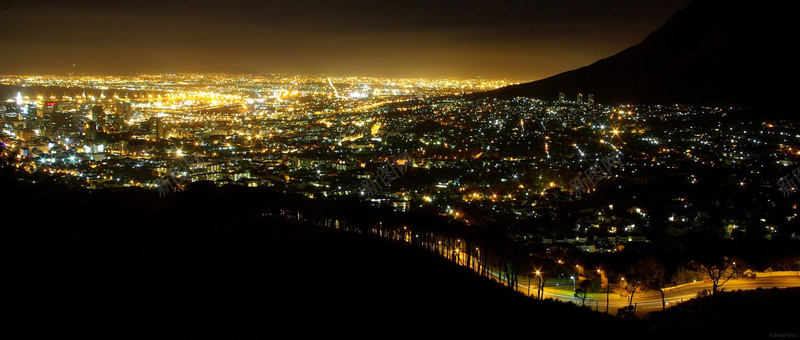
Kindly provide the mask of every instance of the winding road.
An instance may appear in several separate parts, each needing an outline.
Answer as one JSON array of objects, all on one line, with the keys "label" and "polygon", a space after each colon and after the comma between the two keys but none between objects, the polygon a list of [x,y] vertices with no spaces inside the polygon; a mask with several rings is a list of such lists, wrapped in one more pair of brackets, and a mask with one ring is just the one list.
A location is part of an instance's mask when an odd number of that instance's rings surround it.
[{"label": "winding road", "polygon": [[[800,276],[777,276],[776,277],[746,278],[732,279],[719,288],[725,291],[762,289],[800,287]],[[605,287],[601,288],[601,292],[589,294],[584,303],[589,306],[602,312],[606,312],[606,302],[608,297],[608,311],[614,315],[618,309],[628,305],[628,294],[616,284],[612,284],[610,292],[606,294]],[[710,282],[697,282],[671,287],[665,289],[665,300],[667,307],[696,297],[699,292],[706,289],[710,290],[712,286]],[[661,295],[656,291],[637,291],[634,296],[633,302],[636,306],[637,315],[642,315],[662,309]],[[571,282],[556,281],[546,284],[544,291],[544,298],[552,298],[563,301],[567,301],[580,304],[580,299],[574,296]],[[524,294],[528,294],[528,277],[522,276],[518,284],[518,290]],[[530,295],[535,297],[537,278],[531,277]],[[491,271],[492,276],[497,278],[497,272]]]}]

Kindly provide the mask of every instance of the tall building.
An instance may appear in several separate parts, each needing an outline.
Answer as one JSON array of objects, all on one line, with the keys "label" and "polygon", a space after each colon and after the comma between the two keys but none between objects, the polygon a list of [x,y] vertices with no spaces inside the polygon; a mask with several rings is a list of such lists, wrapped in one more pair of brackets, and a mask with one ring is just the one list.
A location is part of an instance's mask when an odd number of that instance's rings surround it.
[{"label": "tall building", "polygon": [[577,101],[576,99],[577,104],[583,104],[583,95],[582,93],[578,93],[577,96]]},{"label": "tall building", "polygon": [[131,117],[132,119],[132,114],[131,103],[129,102],[120,101],[115,103],[115,107],[114,107],[117,115],[126,121],[130,121]]},{"label": "tall building", "polygon": [[53,101],[49,101],[44,103],[44,105],[41,110],[37,112],[37,116],[40,118],[37,126],[45,130],[49,130],[51,122],[51,115],[58,111],[59,106],[57,102]]},{"label": "tall building", "polygon": [[63,138],[75,134],[80,133],[81,127],[82,127],[81,116],[78,112],[71,111],[69,112],[55,112],[50,114],[50,128],[48,134],[52,137]]},{"label": "tall building", "polygon": [[588,104],[590,105],[594,105],[595,101],[594,99],[594,95],[593,94],[589,94],[588,97]]},{"label": "tall building", "polygon": [[37,106],[36,102],[29,102],[27,108],[27,112],[25,113],[29,116],[33,116],[38,115],[38,104]]},{"label": "tall building", "polygon": [[559,92],[558,98],[558,102],[560,103],[564,102],[565,98],[565,94],[563,92]]},{"label": "tall building", "polygon": [[6,117],[16,117],[20,111],[19,107],[16,103],[10,102],[6,103],[3,112]]},{"label": "tall building", "polygon": [[161,117],[155,117],[155,138],[158,139],[162,139],[165,137],[164,134],[164,126],[163,121]]},{"label": "tall building", "polygon": [[124,122],[122,116],[118,114],[108,114],[107,117],[107,126],[109,131],[124,132],[127,126]]},{"label": "tall building", "polygon": [[106,116],[103,107],[99,105],[94,105],[91,110],[93,119],[97,124],[97,129],[100,130],[105,130],[106,126]]}]

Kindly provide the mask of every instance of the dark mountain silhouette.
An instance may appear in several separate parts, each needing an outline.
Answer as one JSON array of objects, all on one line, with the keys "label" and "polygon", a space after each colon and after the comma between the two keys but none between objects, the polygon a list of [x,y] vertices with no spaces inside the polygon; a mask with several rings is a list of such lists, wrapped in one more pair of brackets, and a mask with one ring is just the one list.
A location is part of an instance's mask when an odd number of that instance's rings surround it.
[{"label": "dark mountain silhouette", "polygon": [[662,27],[653,32],[640,43],[590,65],[541,80],[507,87],[475,95],[480,96],[513,97],[524,96],[554,101],[560,92],[573,99],[579,93],[594,94],[597,101],[608,104],[628,103],[645,104],[685,104],[789,109],[788,82],[792,81],[795,68],[789,61],[789,49],[793,39],[789,39],[788,3],[775,1],[750,1],[696,0],[672,16]]}]

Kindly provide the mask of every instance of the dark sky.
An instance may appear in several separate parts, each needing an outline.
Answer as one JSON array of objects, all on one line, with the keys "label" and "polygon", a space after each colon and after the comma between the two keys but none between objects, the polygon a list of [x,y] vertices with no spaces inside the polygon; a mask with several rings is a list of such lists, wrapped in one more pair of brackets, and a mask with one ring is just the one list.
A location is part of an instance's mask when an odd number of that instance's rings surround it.
[{"label": "dark sky", "polygon": [[116,74],[194,72],[243,72],[323,73],[333,75],[376,76],[475,77],[533,80],[589,64],[639,42],[649,33],[663,24],[670,15],[687,4],[690,0],[572,0],[416,1],[354,0],[338,1],[304,0],[265,1],[232,0],[218,1],[204,0],[74,1],[0,0],[0,74]]}]

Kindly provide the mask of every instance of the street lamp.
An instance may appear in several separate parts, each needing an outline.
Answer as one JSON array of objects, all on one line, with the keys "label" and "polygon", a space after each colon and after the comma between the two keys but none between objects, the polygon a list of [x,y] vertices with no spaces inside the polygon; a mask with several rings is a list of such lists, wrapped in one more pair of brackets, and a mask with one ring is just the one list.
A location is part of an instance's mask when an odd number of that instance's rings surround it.
[{"label": "street lamp", "polygon": [[539,282],[537,285],[538,289],[537,290],[537,299],[541,300],[541,296],[543,293],[543,287],[541,281],[542,281],[540,273],[539,269],[538,271],[537,269],[535,273],[539,278]]},{"label": "street lamp", "polygon": [[[606,313],[610,312],[609,311],[609,304],[610,286],[610,281],[608,281],[607,284],[607,300]],[[602,277],[603,275],[601,269],[597,268],[597,273],[601,275],[601,285],[603,280]]]},{"label": "street lamp", "polygon": [[570,278],[573,282],[573,290],[574,292],[576,288],[575,285],[575,278],[574,276],[570,276]]}]

